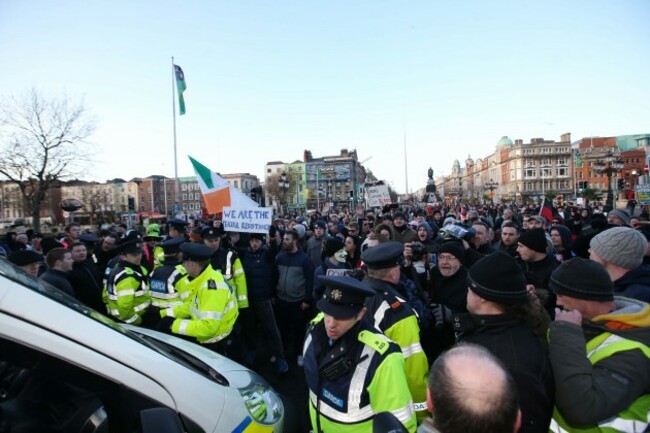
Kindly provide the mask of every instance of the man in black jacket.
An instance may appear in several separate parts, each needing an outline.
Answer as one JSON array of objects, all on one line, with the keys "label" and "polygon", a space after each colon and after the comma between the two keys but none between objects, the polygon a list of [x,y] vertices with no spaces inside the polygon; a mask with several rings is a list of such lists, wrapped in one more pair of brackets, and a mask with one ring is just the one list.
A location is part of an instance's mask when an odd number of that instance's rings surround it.
[{"label": "man in black jacket", "polygon": [[248,328],[254,331],[252,336],[247,332],[244,336],[244,341],[246,348],[245,362],[252,363],[256,354],[254,348],[265,342],[275,360],[278,373],[286,373],[289,368],[284,353],[282,340],[275,317],[272,302],[277,279],[277,273],[275,263],[275,257],[278,250],[278,244],[272,239],[269,246],[263,244],[264,236],[258,233],[250,233],[249,238],[249,248],[241,252],[242,265],[247,276],[247,284],[252,323]]},{"label": "man in black jacket", "polygon": [[86,244],[80,242],[75,242],[70,247],[73,264],[72,268],[68,275],[68,279],[74,290],[76,298],[96,311],[105,312],[105,306],[102,300],[102,291],[101,280],[95,264],[92,259],[88,257]]},{"label": "man in black jacket", "polygon": [[498,252],[487,256],[475,263],[468,271],[468,284],[467,307],[470,313],[454,317],[454,327],[459,336],[459,341],[474,343],[484,346],[503,362],[509,373],[513,376],[519,393],[522,416],[521,433],[542,433],[547,432],[553,410],[553,378],[548,354],[542,343],[544,336],[544,313],[541,307],[532,303],[530,294],[527,290],[525,276],[513,258],[504,253]]},{"label": "man in black jacket", "polygon": [[68,279],[68,273],[72,270],[73,260],[70,251],[65,248],[53,248],[47,255],[45,260],[48,270],[40,276],[40,279],[61,290],[71,296],[75,296],[74,290]]}]

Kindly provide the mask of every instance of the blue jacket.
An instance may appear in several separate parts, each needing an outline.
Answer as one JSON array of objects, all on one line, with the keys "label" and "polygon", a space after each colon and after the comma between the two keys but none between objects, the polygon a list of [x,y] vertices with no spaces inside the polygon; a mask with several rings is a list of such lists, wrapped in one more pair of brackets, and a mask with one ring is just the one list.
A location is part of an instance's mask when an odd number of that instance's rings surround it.
[{"label": "blue jacket", "polygon": [[298,302],[303,301],[309,304],[314,303],[311,294],[311,289],[313,285],[313,268],[309,256],[299,249],[294,253],[289,253],[285,251],[280,252],[276,259],[278,278],[276,296],[280,299],[286,302]]}]

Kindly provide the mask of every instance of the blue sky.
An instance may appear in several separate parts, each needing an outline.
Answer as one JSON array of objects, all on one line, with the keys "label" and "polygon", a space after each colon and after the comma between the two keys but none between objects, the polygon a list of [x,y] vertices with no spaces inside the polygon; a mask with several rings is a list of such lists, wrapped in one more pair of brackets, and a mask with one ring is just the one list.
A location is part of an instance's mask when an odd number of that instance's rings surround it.
[{"label": "blue sky", "polygon": [[650,132],[650,26],[649,0],[611,1],[365,1],[94,1],[1,0],[0,5],[0,58],[5,66],[0,77],[0,96],[23,94],[33,87],[48,95],[66,95],[85,104],[99,122],[93,141],[97,157],[86,179],[103,181],[110,178],[174,174],[173,157],[171,55],[185,71],[187,115],[177,118],[179,176],[193,175],[188,153],[217,172],[250,172],[262,177],[266,161],[295,161],[309,148],[315,156],[337,154],[342,148],[355,149],[377,177],[387,179],[399,191],[405,191],[404,141],[407,149],[409,190],[424,186],[429,165],[439,174],[449,174],[453,160],[488,156],[500,137],[558,139],[563,132],[571,132],[573,139],[593,135],[606,136]]}]

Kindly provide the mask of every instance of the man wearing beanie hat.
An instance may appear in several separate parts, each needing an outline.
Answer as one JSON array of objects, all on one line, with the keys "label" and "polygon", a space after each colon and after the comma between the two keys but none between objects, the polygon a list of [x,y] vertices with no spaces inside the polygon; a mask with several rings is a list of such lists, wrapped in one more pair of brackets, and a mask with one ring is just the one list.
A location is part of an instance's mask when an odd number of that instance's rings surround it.
[{"label": "man wearing beanie hat", "polygon": [[313,223],[313,235],[307,241],[306,252],[309,256],[314,269],[321,265],[322,261],[322,245],[326,237],[327,224],[322,220],[318,220]]},{"label": "man wearing beanie hat", "polygon": [[38,278],[40,268],[43,263],[43,256],[35,251],[29,250],[18,250],[8,255],[8,261],[21,269],[34,278]]},{"label": "man wearing beanie hat", "polygon": [[358,280],[345,276],[318,277],[326,288],[316,307],[323,312],[311,322],[304,345],[304,373],[311,394],[310,415],[313,431],[326,432],[352,431],[369,433],[373,431],[374,415],[383,412],[391,412],[400,423],[401,431],[416,432],[416,423],[411,396],[405,375],[403,356],[399,346],[373,327],[372,322],[364,319],[369,313],[364,304],[367,298],[374,296],[374,291]]},{"label": "man wearing beanie hat", "polygon": [[648,243],[644,235],[630,227],[615,227],[606,230],[593,237],[590,242],[590,259],[602,265],[605,269],[614,283],[614,291],[616,295],[637,299],[646,302],[650,302],[650,265],[643,264],[643,260],[648,248]]},{"label": "man wearing beanie hat", "polygon": [[542,343],[546,329],[537,329],[539,323],[543,322],[543,311],[532,303],[527,289],[525,276],[515,259],[504,253],[498,252],[487,256],[476,262],[468,271],[467,281],[468,285],[467,304],[468,314],[457,315],[454,319],[454,328],[459,336],[459,341],[474,343],[484,346],[503,362],[505,367],[514,379],[518,390],[522,415],[522,424],[519,432],[547,432],[552,413],[553,397],[553,378],[548,355]]},{"label": "man wearing beanie hat", "polygon": [[650,386],[650,306],[644,302],[615,295],[612,282],[606,269],[594,261],[581,258],[572,258],[559,266],[553,273],[550,280],[551,287],[557,294],[558,309],[549,331],[549,350],[556,387],[556,405],[549,431],[557,432],[588,431],[605,431],[618,432],[647,431],[650,400],[648,393]]},{"label": "man wearing beanie hat", "polygon": [[548,245],[545,231],[540,228],[535,228],[524,231],[519,237],[517,251],[520,257],[516,260],[524,271],[527,282],[535,287],[538,296],[542,301],[545,308],[551,317],[554,313],[555,303],[555,295],[549,291],[548,281],[552,272],[560,264],[552,254],[548,254]]},{"label": "man wearing beanie hat", "polygon": [[394,240],[398,241],[404,244],[407,244],[418,240],[416,231],[409,227],[407,223],[406,215],[402,212],[396,212],[394,215],[393,220]]},{"label": "man wearing beanie hat", "polygon": [[607,214],[607,222],[612,225],[617,226],[629,226],[630,219],[630,215],[626,212],[622,210],[614,209]]}]

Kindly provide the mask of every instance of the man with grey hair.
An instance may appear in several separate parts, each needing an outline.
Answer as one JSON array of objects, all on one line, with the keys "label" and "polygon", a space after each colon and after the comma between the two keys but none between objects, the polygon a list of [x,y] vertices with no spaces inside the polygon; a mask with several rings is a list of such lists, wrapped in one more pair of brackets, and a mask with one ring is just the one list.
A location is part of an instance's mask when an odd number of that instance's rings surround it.
[{"label": "man with grey hair", "polygon": [[513,380],[501,363],[490,351],[481,346],[473,344],[460,344],[438,357],[431,368],[427,393],[427,407],[434,417],[425,420],[418,430],[419,433],[444,433],[467,432],[498,433],[512,433],[519,430],[521,423],[521,413],[518,407],[518,392]]},{"label": "man with grey hair", "polygon": [[615,227],[606,230],[593,237],[590,243],[590,259],[602,265],[605,269],[614,283],[614,295],[631,298],[650,303],[650,265],[643,264],[643,259],[647,251],[647,242],[643,234],[629,227]]}]

